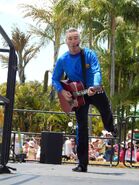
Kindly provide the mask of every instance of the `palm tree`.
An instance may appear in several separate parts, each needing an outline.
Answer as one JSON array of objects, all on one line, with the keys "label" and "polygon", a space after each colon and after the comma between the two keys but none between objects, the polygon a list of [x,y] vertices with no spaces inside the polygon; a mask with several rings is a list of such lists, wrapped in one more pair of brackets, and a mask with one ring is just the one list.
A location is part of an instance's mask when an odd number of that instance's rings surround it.
[{"label": "palm tree", "polygon": [[64,8],[59,5],[59,1],[57,0],[51,0],[51,6],[50,3],[48,8],[47,1],[43,8],[40,8],[35,5],[22,4],[21,7],[24,11],[24,17],[31,17],[36,24],[35,26],[31,25],[30,26],[31,33],[35,35],[39,38],[42,45],[43,46],[51,42],[53,43],[54,53],[54,65],[55,67],[55,62],[57,59],[59,52],[60,47],[64,42],[62,38],[62,35],[63,31],[68,23],[69,23],[70,17],[69,17],[64,14],[66,13],[62,11],[63,9]]},{"label": "palm tree", "polygon": [[[18,64],[17,68],[19,76],[20,84],[25,83],[25,68],[28,63],[35,57],[40,48],[41,47],[35,44],[30,44],[31,42],[31,36],[30,34],[26,34],[19,29],[18,27],[14,27],[12,31],[12,41],[14,46],[17,53],[18,59]],[[7,67],[8,61],[8,57],[6,57],[3,55],[0,56],[2,58],[3,66]]]},{"label": "palm tree", "polygon": [[[139,32],[138,27],[139,27],[138,23],[139,19],[139,1],[137,0],[129,0],[127,1],[121,2],[121,14],[125,23],[122,29],[118,30],[118,36],[116,40],[118,41],[117,46],[117,51],[118,55],[117,55],[120,62],[117,67],[118,67],[117,74],[119,74],[115,76],[119,76],[118,91],[123,95],[121,99],[121,104],[126,106],[130,110],[131,105],[135,107],[137,106],[138,102],[138,93],[137,93],[139,88],[138,77],[138,72],[137,72],[139,68],[138,59],[139,54],[138,45],[138,40]],[[120,103],[117,104],[120,105]],[[120,58],[121,55],[121,60]]]},{"label": "palm tree", "polygon": [[97,9],[99,10],[98,19],[103,23],[104,29],[105,30],[101,30],[103,31],[99,33],[99,37],[100,36],[106,39],[107,39],[108,43],[108,50],[110,50],[110,59],[111,63],[110,74],[110,94],[112,98],[115,93],[115,64],[116,66],[115,61],[116,60],[115,57],[116,52],[115,43],[115,39],[117,32],[117,28],[116,23],[117,25],[117,19],[122,15],[121,10],[122,9],[123,9],[126,2],[125,0],[121,1],[121,0],[114,1],[116,0],[100,0],[99,2],[96,0],[92,1],[90,1],[92,5],[92,7]]},{"label": "palm tree", "polygon": [[31,44],[30,46],[29,42],[31,42],[31,35],[29,34],[25,35],[25,33],[23,33],[23,32],[19,30],[19,28],[15,27],[17,28],[13,29],[12,34],[12,40],[16,51],[18,56],[18,70],[20,82],[21,84],[25,82],[25,68],[27,64],[31,61],[31,59],[35,57],[40,48],[40,46],[36,46],[35,44]]},{"label": "palm tree", "polygon": [[[138,46],[139,30],[139,1],[137,0],[133,0],[131,1],[127,1],[125,4],[125,6],[123,10],[122,8],[122,13],[125,20],[130,26],[130,28],[132,32],[132,34],[134,34],[133,38],[132,39],[132,58],[134,61],[138,61],[137,60],[139,54],[138,50]],[[132,79],[132,74],[131,77]],[[132,85],[132,80],[131,83]]]}]

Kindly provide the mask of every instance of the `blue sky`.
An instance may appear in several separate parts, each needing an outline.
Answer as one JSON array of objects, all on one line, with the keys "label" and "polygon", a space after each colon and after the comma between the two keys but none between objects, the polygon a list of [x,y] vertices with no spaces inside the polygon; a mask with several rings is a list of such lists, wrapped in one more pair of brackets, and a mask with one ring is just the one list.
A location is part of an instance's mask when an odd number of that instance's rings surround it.
[{"label": "blue sky", "polygon": [[[0,24],[3,28],[9,37],[11,38],[11,34],[12,26],[14,25],[18,26],[21,30],[26,31],[27,28],[29,23],[31,23],[31,20],[23,18],[23,15],[21,10],[18,5],[23,3],[24,4],[37,3],[38,6],[43,1],[33,0],[0,0]],[[26,67],[25,73],[26,77],[26,81],[32,81],[37,80],[40,82],[42,82],[44,77],[44,74],[46,70],[52,70],[53,62],[53,48],[51,43],[50,45],[45,48],[42,48],[40,52],[39,54],[38,52],[37,58],[31,60],[29,64]],[[8,81],[7,80],[7,69],[2,69],[1,64],[0,62],[0,83]],[[0,43],[0,48],[3,48],[1,42]],[[17,76],[17,81],[18,79],[18,74]],[[1,36],[0,37],[0,41],[1,41]]]}]

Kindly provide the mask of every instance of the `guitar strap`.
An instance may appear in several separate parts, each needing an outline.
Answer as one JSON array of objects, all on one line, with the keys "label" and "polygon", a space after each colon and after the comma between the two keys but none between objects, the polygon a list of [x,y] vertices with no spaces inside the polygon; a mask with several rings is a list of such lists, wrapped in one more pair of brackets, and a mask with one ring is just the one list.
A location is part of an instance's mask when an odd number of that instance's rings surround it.
[{"label": "guitar strap", "polygon": [[81,59],[82,69],[82,73],[84,82],[84,86],[86,89],[86,73],[85,60],[84,50],[82,48],[81,51]]}]

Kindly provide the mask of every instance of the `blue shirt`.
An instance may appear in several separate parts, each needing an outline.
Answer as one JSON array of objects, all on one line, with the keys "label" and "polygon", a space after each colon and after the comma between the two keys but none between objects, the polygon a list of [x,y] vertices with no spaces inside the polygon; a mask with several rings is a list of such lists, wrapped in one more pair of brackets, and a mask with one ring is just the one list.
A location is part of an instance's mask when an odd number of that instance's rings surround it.
[{"label": "blue shirt", "polygon": [[[82,68],[81,59],[81,55],[80,53],[73,55],[68,51],[67,51],[57,60],[52,76],[52,84],[59,93],[63,88],[60,82],[62,76],[64,72],[67,76],[69,80],[74,81],[84,81],[83,79]],[[86,87],[101,85],[102,79],[100,66],[96,53],[88,48],[84,48],[85,61],[86,69]]]}]

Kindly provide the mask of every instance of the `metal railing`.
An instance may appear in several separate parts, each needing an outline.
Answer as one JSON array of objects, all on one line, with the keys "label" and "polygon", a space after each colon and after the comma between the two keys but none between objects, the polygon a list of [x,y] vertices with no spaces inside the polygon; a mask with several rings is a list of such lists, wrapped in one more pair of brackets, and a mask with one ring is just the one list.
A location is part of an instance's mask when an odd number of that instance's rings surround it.
[{"label": "metal railing", "polygon": [[[93,161],[93,163],[91,162],[88,163],[91,165],[96,165],[117,166],[119,164],[120,148],[121,144],[120,146],[121,140],[121,119],[116,116],[113,117],[116,119],[118,119],[118,130],[120,131],[118,137],[116,138],[110,137],[109,140],[111,140],[111,148],[114,149],[114,145],[115,145],[114,143],[116,142],[118,147],[117,156],[117,161],[114,162],[113,159],[113,154],[111,154],[110,159],[109,161],[105,163],[106,162],[102,163],[100,161],[100,163]],[[63,112],[47,111],[39,110],[35,110],[19,109],[14,109],[14,112],[29,112],[34,114],[35,112],[35,114],[39,113],[46,114],[66,114]],[[89,139],[94,138],[102,140],[104,140],[109,139],[105,137],[101,137],[89,136]],[[98,114],[88,114],[88,116],[94,117],[97,116],[101,116]],[[76,161],[65,161],[64,159],[63,163],[76,163]],[[75,135],[68,135],[64,133],[64,137],[75,137]],[[72,112],[68,114],[73,116],[76,115]],[[28,136],[28,133],[27,134]]]},{"label": "metal railing", "polygon": [[9,54],[8,70],[7,83],[6,93],[6,97],[0,96],[0,105],[4,106],[4,122],[2,138],[2,148],[1,152],[0,161],[1,166],[0,169],[0,173],[10,173],[10,167],[7,167],[6,164],[7,164],[9,159],[10,141],[11,130],[13,111],[14,99],[15,87],[16,79],[17,61],[17,57],[15,51],[14,46],[12,42],[2,27],[0,25],[0,33],[8,45],[9,47],[9,49],[0,49],[0,52],[8,52]]},{"label": "metal railing", "polygon": [[[113,158],[114,154],[111,154],[110,159],[108,162],[103,162],[93,161],[89,161],[89,164],[92,165],[111,166],[109,167],[115,166],[115,167],[119,165],[120,161],[124,166],[129,167],[138,167],[138,163],[136,161],[136,164],[133,160],[132,151],[131,153],[130,160],[128,161],[126,160],[125,155],[127,147],[126,146],[126,135],[128,130],[127,126],[130,119],[131,127],[131,143],[134,143],[135,141],[139,141],[139,138],[134,138],[135,126],[135,120],[139,118],[138,116],[130,116],[126,117],[123,121],[122,119],[117,117],[118,116],[114,116],[115,119],[118,119],[118,125],[117,123],[119,133],[118,137],[114,138],[112,137],[108,138],[111,140],[111,148],[114,149],[115,143],[116,141],[117,147],[117,160],[113,162]],[[48,111],[38,110],[30,110],[14,109],[15,112],[30,112],[38,114],[36,113],[49,114],[66,114],[63,112]],[[102,140],[109,139],[106,137],[98,137],[91,135],[93,136],[89,136],[89,140],[93,138]],[[66,163],[75,163],[78,161],[74,160],[64,160],[61,162]],[[66,137],[70,137],[68,138],[75,137],[73,138],[77,137],[75,135],[71,135],[64,133],[63,136]],[[121,151],[124,150],[124,153],[123,160],[120,160]],[[92,116],[90,117],[97,116],[101,116],[97,114],[90,114],[87,116]],[[36,134],[34,133],[23,133],[28,135],[31,134]],[[69,113],[73,116],[74,116],[74,113],[73,112]],[[37,135],[40,135],[42,133],[37,133]],[[123,145],[123,147],[120,146]],[[123,140],[120,139],[122,138]]]},{"label": "metal railing", "polygon": [[[139,145],[138,148],[137,148],[136,144],[138,141],[138,146],[139,144],[139,128],[137,131],[135,127],[135,122],[137,118],[139,121],[139,116],[134,116],[130,115],[132,116],[127,116],[123,122],[124,139],[123,141],[124,147],[123,146],[124,153],[124,157],[123,164],[127,167],[134,167],[138,168],[139,166],[139,164],[135,163],[137,162],[136,156],[137,152],[138,149],[138,153],[139,151]],[[128,128],[128,123],[132,124],[131,125],[130,136],[130,138],[127,138]],[[126,158],[126,151],[128,150],[130,156],[128,160]],[[128,141],[129,142],[131,143],[131,147],[129,149],[127,145]],[[138,133],[138,138],[134,137],[135,133]]]}]

